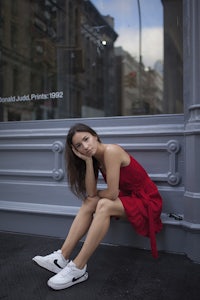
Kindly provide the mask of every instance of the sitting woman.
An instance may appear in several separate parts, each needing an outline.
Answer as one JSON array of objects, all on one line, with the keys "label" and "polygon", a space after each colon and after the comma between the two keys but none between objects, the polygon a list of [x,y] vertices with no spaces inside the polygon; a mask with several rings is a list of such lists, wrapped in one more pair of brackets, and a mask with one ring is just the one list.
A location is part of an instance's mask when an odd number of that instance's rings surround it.
[{"label": "sitting woman", "polygon": [[[72,190],[77,196],[83,199],[82,205],[72,224],[62,248],[46,256],[36,256],[33,259],[37,264],[57,274],[52,277],[48,280],[48,285],[55,290],[63,289],[84,281],[88,278],[87,267],[87,262],[106,234],[109,229],[111,217],[122,218],[126,218],[132,225],[137,233],[150,238],[153,257],[158,257],[155,234],[161,230],[162,226],[160,218],[162,207],[162,199],[157,188],[141,165],[119,145],[102,143],[97,133],[91,128],[84,124],[76,124],[69,130],[66,141],[66,159],[68,180]],[[70,261],[70,256],[75,247],[80,240],[87,232],[86,238],[80,251],[74,259]],[[97,190],[97,183],[99,170],[107,183],[106,189],[102,190]]]}]

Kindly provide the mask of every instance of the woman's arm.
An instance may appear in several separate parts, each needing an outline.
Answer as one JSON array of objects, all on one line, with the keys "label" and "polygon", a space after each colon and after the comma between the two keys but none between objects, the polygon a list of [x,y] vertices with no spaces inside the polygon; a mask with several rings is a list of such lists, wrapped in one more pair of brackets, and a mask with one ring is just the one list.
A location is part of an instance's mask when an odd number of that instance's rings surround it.
[{"label": "woman's arm", "polygon": [[97,196],[97,180],[95,177],[94,169],[93,165],[93,161],[92,157],[89,157],[82,154],[77,150],[73,147],[72,149],[76,156],[80,158],[85,161],[86,167],[85,181],[86,193],[89,197],[93,197]]},{"label": "woman's arm", "polygon": [[107,198],[111,200],[115,200],[118,197],[119,193],[119,186],[120,168],[124,159],[125,153],[124,155],[124,150],[119,147],[116,145],[108,145],[104,155],[104,163],[106,171],[106,174],[107,188],[98,192],[98,196],[101,198]]},{"label": "woman's arm", "polygon": [[93,197],[97,196],[97,179],[95,177],[93,164],[93,160],[92,158],[88,158],[85,160],[86,166],[85,183],[86,189],[86,193],[89,197]]}]

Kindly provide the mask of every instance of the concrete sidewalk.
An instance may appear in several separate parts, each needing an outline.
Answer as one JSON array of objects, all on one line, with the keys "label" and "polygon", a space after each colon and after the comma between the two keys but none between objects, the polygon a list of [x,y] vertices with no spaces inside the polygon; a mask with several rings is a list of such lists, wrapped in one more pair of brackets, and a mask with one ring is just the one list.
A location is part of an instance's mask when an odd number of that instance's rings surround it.
[{"label": "concrete sidewalk", "polygon": [[[138,300],[200,300],[200,265],[192,262],[183,255],[169,254],[161,252],[159,258],[156,260],[152,258],[150,251],[140,250],[129,247],[113,246],[109,246],[101,245],[97,250],[88,263],[88,269],[89,277],[87,281],[76,285],[68,289],[57,291],[53,291],[47,286],[46,281],[54,274],[39,267],[32,261],[32,257],[38,254],[45,255],[61,247],[63,240],[54,238],[31,236],[21,235],[9,233],[0,233],[0,299],[17,300],[60,300],[64,299],[81,300],[111,300],[115,299]],[[82,246],[79,243],[77,250]]]}]

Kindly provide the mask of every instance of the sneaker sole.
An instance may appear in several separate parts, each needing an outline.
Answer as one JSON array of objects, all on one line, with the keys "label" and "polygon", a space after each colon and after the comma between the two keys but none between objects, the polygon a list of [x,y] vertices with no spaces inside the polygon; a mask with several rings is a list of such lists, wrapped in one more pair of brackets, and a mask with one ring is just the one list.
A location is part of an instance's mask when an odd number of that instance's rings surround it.
[{"label": "sneaker sole", "polygon": [[43,261],[40,261],[39,258],[35,257],[32,259],[35,263],[36,263],[41,267],[46,269],[51,272],[56,273],[56,274],[60,272],[62,269],[57,268],[59,267],[49,265],[49,264]]},{"label": "sneaker sole", "polygon": [[68,288],[76,284],[86,281],[88,278],[88,274],[87,271],[84,275],[75,281],[74,282],[70,281],[72,282],[66,282],[68,283],[57,285],[59,284],[53,284],[55,283],[51,282],[51,279],[49,279],[47,283],[49,287],[55,290],[59,290],[63,289]]}]

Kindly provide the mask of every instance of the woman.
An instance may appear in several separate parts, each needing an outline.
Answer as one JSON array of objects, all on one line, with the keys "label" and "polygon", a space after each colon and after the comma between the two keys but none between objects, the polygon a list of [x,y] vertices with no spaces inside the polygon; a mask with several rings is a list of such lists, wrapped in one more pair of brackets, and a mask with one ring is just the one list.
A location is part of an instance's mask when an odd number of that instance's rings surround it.
[{"label": "woman", "polygon": [[[152,252],[153,256],[157,257],[155,233],[159,232],[162,227],[160,217],[162,206],[162,200],[157,188],[141,165],[120,146],[112,144],[103,144],[96,132],[91,128],[84,124],[76,124],[69,130],[66,141],[66,156],[68,180],[72,190],[77,196],[84,199],[81,207],[73,222],[66,239],[61,249],[47,256],[37,256],[32,259],[41,266],[57,274],[48,280],[48,285],[52,288],[58,290],[66,288],[83,281],[88,278],[87,267],[87,262],[104,237],[108,230],[110,225],[110,220],[112,216],[119,218],[127,218],[139,234],[150,237]],[[83,245],[80,251],[73,261],[69,261],[70,256],[77,243],[87,232],[87,236]],[[97,190],[97,183],[98,175],[99,169],[102,174],[107,184],[105,190]]]}]

